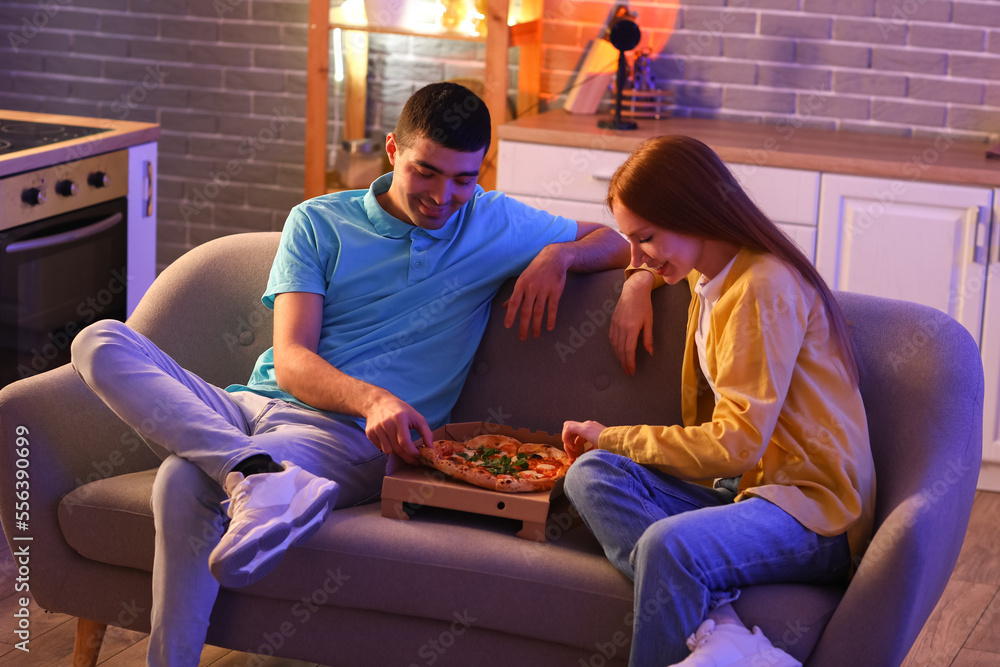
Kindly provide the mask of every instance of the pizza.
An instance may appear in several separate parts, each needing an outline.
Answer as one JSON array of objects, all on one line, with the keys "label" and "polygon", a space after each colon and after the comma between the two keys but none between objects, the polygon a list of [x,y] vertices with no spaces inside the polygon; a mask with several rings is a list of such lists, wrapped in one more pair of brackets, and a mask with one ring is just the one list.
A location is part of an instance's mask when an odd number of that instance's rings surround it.
[{"label": "pizza", "polygon": [[529,443],[524,445],[517,439],[500,435],[481,435],[463,442],[437,440],[430,446],[419,446],[418,450],[423,464],[441,471],[453,477],[490,490],[513,493],[549,490],[564,476],[572,461],[563,450],[549,445]]}]

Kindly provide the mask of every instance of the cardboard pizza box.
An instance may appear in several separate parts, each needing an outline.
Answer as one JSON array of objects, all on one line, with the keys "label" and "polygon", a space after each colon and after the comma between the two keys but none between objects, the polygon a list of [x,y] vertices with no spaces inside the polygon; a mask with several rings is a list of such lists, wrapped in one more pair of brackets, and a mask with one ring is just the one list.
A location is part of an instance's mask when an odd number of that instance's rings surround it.
[{"label": "cardboard pizza box", "polygon": [[[513,519],[522,521],[522,527],[516,536],[544,543],[551,502],[562,495],[563,479],[558,480],[553,490],[522,493],[503,493],[482,488],[450,477],[441,471],[425,466],[411,466],[393,453],[388,463],[382,490],[382,516],[409,521],[413,507],[430,506]],[[463,442],[473,437],[486,434],[497,434],[515,438],[524,443],[548,444],[562,449],[561,437],[550,433],[483,422],[467,422],[446,425],[432,432],[434,440],[450,440]]]}]

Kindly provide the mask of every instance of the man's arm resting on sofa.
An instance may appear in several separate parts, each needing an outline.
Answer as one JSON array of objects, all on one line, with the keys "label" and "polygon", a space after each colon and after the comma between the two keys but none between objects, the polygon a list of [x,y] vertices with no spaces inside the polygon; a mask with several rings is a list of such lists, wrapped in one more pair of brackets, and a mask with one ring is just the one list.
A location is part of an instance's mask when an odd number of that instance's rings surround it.
[{"label": "man's arm resting on sofa", "polygon": [[317,354],[322,319],[323,295],[293,292],[277,294],[274,304],[274,362],[276,379],[280,388],[308,404],[322,410],[363,417],[367,420],[366,436],[385,453],[395,452],[408,462],[416,464],[419,458],[410,436],[410,429],[416,430],[426,442],[431,442],[431,431],[424,417],[411,406],[386,390],[344,374]]},{"label": "man's arm resting on sofa", "polygon": [[519,312],[521,317],[519,336],[522,340],[527,338],[529,325],[535,338],[540,335],[543,320],[547,319],[547,329],[552,330],[555,325],[558,304],[564,289],[567,271],[594,272],[617,268],[623,268],[629,265],[629,244],[614,230],[598,223],[578,222],[576,241],[550,244],[541,251],[518,278],[511,296],[504,305],[506,309],[505,326],[511,329]]}]

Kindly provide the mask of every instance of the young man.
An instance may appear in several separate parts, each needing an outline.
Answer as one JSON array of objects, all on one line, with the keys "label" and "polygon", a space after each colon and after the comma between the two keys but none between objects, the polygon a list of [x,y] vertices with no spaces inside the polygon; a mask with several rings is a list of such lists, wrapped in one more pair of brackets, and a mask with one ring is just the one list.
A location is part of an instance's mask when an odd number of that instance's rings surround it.
[{"label": "young man", "polygon": [[[413,433],[429,441],[431,429],[447,422],[486,324],[491,300],[504,279],[520,275],[506,310],[508,328],[521,316],[519,336],[539,335],[543,321],[552,328],[567,270],[588,271],[627,265],[628,245],[612,230],[547,214],[475,185],[490,139],[490,120],[485,105],[466,88],[444,82],[420,89],[407,103],[385,146],[394,171],[376,180],[368,190],[325,195],[300,204],[290,212],[262,301],[274,310],[274,346],[261,356],[248,383],[221,390],[186,372],[149,341],[118,322],[97,322],[79,335],[73,344],[73,364],[86,383],[164,459],[155,480],[152,500],[156,532],[149,665],[197,665],[219,585],[245,587],[272,571],[289,546],[313,534],[330,509],[368,503],[378,498],[389,452],[416,463]],[[149,431],[149,406],[165,402],[170,413]]]}]

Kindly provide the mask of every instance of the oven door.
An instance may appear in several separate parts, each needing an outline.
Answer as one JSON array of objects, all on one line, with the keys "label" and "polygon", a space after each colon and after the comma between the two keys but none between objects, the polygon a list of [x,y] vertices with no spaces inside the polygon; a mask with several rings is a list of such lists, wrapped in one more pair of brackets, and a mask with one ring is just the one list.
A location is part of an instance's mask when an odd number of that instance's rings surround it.
[{"label": "oven door", "polygon": [[71,341],[81,329],[97,319],[112,318],[124,321],[126,316],[127,242],[127,205],[125,197],[0,232],[0,386],[54,368],[69,361]]}]

